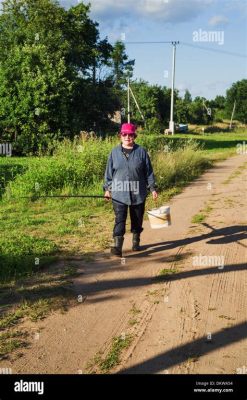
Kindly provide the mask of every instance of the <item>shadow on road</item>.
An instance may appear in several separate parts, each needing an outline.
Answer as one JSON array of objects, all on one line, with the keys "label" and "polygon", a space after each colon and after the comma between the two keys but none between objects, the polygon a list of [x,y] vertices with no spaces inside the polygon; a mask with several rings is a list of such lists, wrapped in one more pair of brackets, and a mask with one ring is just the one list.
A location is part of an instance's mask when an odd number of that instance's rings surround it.
[{"label": "shadow on road", "polygon": [[202,337],[180,346],[158,355],[143,362],[122,370],[120,374],[135,374],[139,373],[148,374],[153,374],[161,371],[168,370],[173,367],[188,361],[192,358],[196,360],[198,358],[222,348],[245,339],[247,335],[247,322],[243,322],[233,327],[225,328],[212,334],[212,340],[208,341],[206,337]]}]

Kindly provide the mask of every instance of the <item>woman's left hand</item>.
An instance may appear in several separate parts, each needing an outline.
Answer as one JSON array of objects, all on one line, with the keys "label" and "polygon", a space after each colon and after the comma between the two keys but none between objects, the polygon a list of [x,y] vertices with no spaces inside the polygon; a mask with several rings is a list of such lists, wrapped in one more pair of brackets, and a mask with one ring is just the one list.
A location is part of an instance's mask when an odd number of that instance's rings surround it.
[{"label": "woman's left hand", "polygon": [[153,191],[152,194],[153,200],[156,200],[158,197],[158,193],[155,191]]}]

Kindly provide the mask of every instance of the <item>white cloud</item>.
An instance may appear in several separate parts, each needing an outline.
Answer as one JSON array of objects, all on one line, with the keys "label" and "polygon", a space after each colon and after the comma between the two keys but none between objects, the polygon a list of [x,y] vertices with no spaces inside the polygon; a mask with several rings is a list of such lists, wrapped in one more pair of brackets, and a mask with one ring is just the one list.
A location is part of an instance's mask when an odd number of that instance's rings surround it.
[{"label": "white cloud", "polygon": [[224,0],[224,10],[229,12],[236,11],[240,13],[241,15],[245,17],[247,14],[247,4],[246,0],[233,0],[235,1],[229,0]]},{"label": "white cloud", "polygon": [[222,15],[216,15],[212,17],[209,21],[209,25],[216,26],[220,25],[224,25],[228,23],[229,22],[228,18]]},{"label": "white cloud", "polygon": [[111,20],[115,18],[123,18],[134,23],[138,17],[152,19],[150,20],[172,23],[189,21],[202,13],[207,9],[209,5],[215,2],[215,0],[135,0],[133,3],[133,0],[91,0],[91,8],[93,16],[98,19]]}]

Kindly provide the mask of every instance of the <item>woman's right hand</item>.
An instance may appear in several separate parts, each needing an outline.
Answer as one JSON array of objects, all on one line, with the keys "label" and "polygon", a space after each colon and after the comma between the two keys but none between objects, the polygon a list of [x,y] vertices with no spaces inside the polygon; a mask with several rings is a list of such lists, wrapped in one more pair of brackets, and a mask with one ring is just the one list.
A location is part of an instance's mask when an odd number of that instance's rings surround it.
[{"label": "woman's right hand", "polygon": [[155,190],[154,192],[153,190],[152,195],[153,200],[157,200],[158,196],[158,194]]},{"label": "woman's right hand", "polygon": [[105,192],[104,196],[106,201],[110,201],[111,195],[112,194],[108,191],[105,191]]}]

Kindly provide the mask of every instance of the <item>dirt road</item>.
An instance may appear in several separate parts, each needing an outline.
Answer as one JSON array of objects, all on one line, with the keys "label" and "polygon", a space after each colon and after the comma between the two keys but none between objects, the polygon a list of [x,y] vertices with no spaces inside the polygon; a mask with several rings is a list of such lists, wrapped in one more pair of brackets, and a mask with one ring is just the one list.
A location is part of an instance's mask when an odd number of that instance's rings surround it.
[{"label": "dirt road", "polygon": [[[29,330],[39,333],[28,348],[24,350],[21,358],[12,357],[1,362],[0,366],[12,368],[13,373],[69,373],[102,372],[97,365],[96,353],[103,359],[110,351],[113,337],[131,338],[129,345],[122,351],[120,365],[109,370],[110,373],[186,373],[241,373],[242,369],[247,367],[247,295],[247,229],[247,155],[239,155],[220,163],[195,181],[171,201],[172,227],[153,231],[146,220],[142,237],[143,250],[139,253],[131,253],[131,236],[127,234],[124,246],[124,261],[110,259],[109,251],[97,256],[93,262],[82,265],[80,259],[76,262],[81,274],[74,282],[78,305],[65,314],[55,313],[39,323],[29,325]],[[196,217],[202,223],[192,223],[192,217],[199,213],[204,214]],[[162,275],[157,278],[162,269]]]}]

